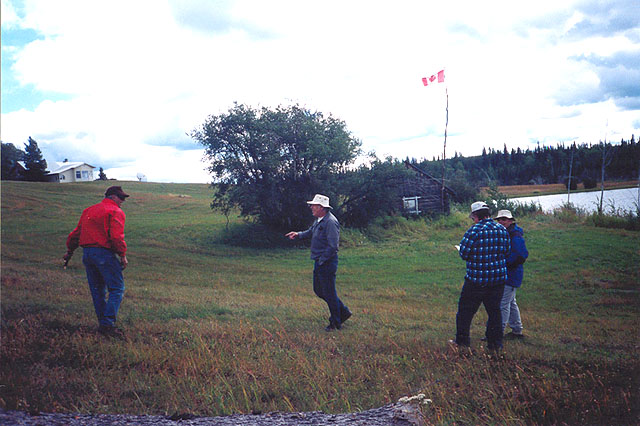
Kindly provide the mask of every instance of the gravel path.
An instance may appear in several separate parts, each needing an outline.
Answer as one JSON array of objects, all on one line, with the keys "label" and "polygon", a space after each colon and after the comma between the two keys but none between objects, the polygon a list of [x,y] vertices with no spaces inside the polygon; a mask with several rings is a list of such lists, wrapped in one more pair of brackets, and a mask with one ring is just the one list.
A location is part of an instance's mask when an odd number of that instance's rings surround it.
[{"label": "gravel path", "polygon": [[257,415],[248,415],[242,414],[218,417],[197,417],[187,414],[170,416],[136,415],[103,415],[48,413],[41,413],[37,415],[31,415],[25,412],[0,410],[0,426],[123,426],[127,425],[158,426],[292,426],[319,425],[342,426],[340,425],[386,426],[393,425],[402,426],[421,425],[425,424],[420,415],[416,404],[398,402],[378,408],[357,413],[337,414],[326,414],[322,412],[290,413],[275,412]]}]

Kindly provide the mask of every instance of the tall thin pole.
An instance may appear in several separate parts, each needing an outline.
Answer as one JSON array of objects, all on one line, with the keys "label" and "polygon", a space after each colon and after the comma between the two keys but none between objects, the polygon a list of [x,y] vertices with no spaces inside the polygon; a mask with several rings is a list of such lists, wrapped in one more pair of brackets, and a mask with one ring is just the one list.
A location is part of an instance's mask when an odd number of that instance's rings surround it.
[{"label": "tall thin pole", "polygon": [[602,153],[601,176],[601,196],[600,196],[598,212],[599,214],[603,214],[603,205],[604,191],[604,187],[606,160],[606,142],[608,134],[608,119],[606,125],[606,129],[604,141],[602,148]]},{"label": "tall thin pole", "polygon": [[446,150],[447,131],[448,125],[448,90],[445,86],[446,100],[446,120],[444,136],[443,156],[442,167],[442,190],[441,194],[442,212],[445,213],[445,172]]},{"label": "tall thin pole", "polygon": [[573,158],[574,154],[573,145],[571,147],[571,155],[569,173],[568,181],[567,186],[568,193],[567,196],[567,204],[570,204],[570,193],[571,189],[572,171]]}]

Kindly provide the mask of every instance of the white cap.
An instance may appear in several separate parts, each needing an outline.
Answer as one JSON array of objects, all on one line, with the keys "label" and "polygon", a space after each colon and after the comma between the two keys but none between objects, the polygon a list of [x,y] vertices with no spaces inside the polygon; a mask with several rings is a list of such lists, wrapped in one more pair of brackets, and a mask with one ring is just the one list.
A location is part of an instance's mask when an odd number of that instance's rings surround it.
[{"label": "white cap", "polygon": [[484,209],[489,209],[488,205],[485,202],[481,201],[476,201],[478,202],[474,202],[471,206],[471,214],[475,213],[477,211]]}]

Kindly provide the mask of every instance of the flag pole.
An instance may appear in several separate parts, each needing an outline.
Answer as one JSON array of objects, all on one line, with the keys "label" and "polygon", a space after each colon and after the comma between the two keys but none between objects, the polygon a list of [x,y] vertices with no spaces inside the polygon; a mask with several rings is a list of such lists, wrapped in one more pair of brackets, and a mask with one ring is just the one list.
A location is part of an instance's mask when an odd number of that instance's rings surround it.
[{"label": "flag pole", "polygon": [[448,89],[445,85],[446,101],[446,119],[444,137],[443,153],[442,170],[442,186],[441,199],[442,209],[443,215],[445,212],[445,172],[446,150],[447,133],[448,123]]}]

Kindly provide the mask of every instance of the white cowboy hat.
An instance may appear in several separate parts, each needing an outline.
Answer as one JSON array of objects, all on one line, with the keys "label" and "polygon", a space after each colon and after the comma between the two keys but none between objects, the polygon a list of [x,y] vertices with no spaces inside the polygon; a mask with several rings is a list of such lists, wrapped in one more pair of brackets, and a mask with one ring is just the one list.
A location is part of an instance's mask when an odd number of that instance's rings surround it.
[{"label": "white cowboy hat", "polygon": [[319,205],[325,208],[332,209],[332,208],[329,204],[329,198],[326,196],[320,194],[316,194],[313,199],[312,201],[307,201],[307,204],[312,205]]},{"label": "white cowboy hat", "polygon": [[504,218],[510,219],[514,219],[510,211],[508,210],[499,210],[495,218],[495,219]]}]

